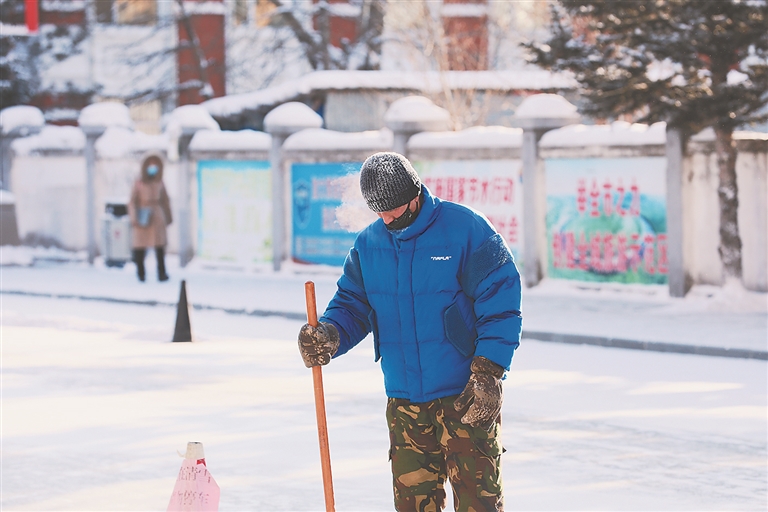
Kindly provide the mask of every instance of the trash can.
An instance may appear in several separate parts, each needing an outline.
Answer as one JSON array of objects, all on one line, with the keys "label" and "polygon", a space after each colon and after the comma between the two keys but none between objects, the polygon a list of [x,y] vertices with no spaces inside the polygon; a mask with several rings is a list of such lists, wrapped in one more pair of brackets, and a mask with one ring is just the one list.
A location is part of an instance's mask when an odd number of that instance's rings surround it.
[{"label": "trash can", "polygon": [[104,248],[104,258],[105,264],[109,267],[122,267],[132,259],[131,229],[130,218],[128,214],[127,204],[116,202],[107,202],[105,206],[105,214],[103,220]]}]

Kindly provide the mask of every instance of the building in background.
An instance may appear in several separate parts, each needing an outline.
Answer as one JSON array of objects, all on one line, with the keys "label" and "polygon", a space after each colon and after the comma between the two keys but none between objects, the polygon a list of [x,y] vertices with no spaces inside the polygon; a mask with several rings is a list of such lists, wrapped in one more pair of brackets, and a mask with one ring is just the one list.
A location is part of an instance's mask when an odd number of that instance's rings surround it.
[{"label": "building in background", "polygon": [[[226,93],[225,21],[226,7],[222,0],[191,1],[125,0],[2,0],[0,48],[4,58],[0,67],[3,107],[15,104],[27,104],[39,107],[44,112],[47,122],[55,124],[75,124],[80,109],[95,101],[113,100],[129,104],[138,128],[150,132],[158,132],[161,115],[180,105],[200,102]],[[38,9],[39,28],[33,32],[25,29],[24,22],[30,7]]]},{"label": "building in background", "polygon": [[[93,101],[119,101],[127,104],[138,129],[152,134],[162,130],[161,117],[177,106],[235,94],[248,93],[295,80],[311,72],[326,70],[454,71],[511,70],[525,67],[517,42],[541,32],[546,22],[546,0],[528,2],[469,0],[389,2],[382,0],[131,0],[0,0],[2,29],[0,36],[0,89],[4,107],[22,103],[40,107],[49,123],[75,125],[79,110]],[[38,7],[39,29],[30,33],[24,25],[30,5]],[[323,116],[324,101],[308,103]]]}]

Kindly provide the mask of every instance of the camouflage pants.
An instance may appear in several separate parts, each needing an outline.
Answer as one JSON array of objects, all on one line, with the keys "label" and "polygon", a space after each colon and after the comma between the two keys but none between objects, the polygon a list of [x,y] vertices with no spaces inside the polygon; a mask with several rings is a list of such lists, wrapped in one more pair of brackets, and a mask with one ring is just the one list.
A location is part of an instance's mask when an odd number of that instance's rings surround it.
[{"label": "camouflage pants", "polygon": [[456,395],[418,404],[402,399],[388,398],[387,415],[390,437],[390,454],[396,510],[402,512],[423,512],[443,510],[446,503],[445,480],[449,478],[453,493],[455,509],[460,512],[503,511],[503,503],[501,471],[500,419],[489,432],[460,423],[464,411],[455,412],[453,405]]}]

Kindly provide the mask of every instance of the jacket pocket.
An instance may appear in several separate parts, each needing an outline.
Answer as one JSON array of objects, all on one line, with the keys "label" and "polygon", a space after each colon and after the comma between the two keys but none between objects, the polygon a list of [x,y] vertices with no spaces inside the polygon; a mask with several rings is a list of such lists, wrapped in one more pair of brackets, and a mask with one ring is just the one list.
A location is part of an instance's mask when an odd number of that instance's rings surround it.
[{"label": "jacket pocket", "polygon": [[375,311],[372,308],[368,316],[371,327],[373,336],[374,348],[375,357],[374,362],[378,362],[381,358],[379,342],[379,337],[378,328]]},{"label": "jacket pocket", "polygon": [[456,349],[465,357],[471,357],[475,351],[475,343],[477,334],[473,324],[471,329],[467,324],[462,315],[457,301],[447,308],[444,314],[444,327],[447,338]]}]

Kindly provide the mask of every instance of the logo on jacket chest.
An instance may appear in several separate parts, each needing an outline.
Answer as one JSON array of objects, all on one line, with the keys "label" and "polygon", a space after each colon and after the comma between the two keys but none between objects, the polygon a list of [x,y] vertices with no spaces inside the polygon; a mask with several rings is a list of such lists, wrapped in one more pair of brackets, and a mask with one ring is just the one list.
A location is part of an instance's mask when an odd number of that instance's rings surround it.
[{"label": "logo on jacket chest", "polygon": [[449,255],[447,256],[431,256],[431,260],[436,261],[446,261],[451,259],[453,257]]}]

